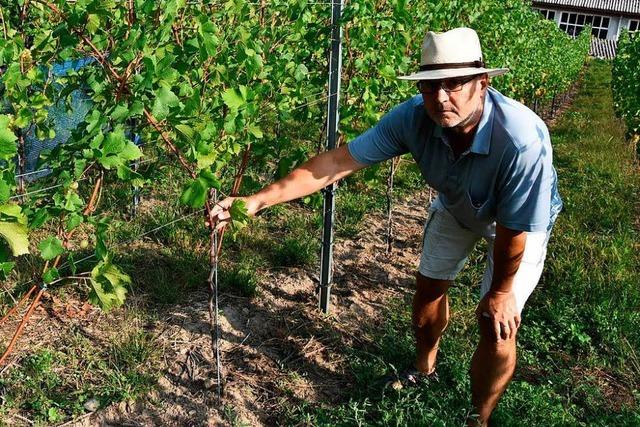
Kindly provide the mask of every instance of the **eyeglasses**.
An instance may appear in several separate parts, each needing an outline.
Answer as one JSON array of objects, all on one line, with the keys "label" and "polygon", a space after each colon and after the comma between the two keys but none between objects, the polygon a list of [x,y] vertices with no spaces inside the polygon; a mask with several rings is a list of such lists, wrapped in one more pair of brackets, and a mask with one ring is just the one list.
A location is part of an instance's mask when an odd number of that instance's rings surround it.
[{"label": "eyeglasses", "polygon": [[461,91],[464,85],[477,77],[476,75],[466,78],[452,78],[441,80],[421,80],[416,83],[417,87],[419,91],[423,94],[433,94],[439,91],[441,87],[446,93]]}]

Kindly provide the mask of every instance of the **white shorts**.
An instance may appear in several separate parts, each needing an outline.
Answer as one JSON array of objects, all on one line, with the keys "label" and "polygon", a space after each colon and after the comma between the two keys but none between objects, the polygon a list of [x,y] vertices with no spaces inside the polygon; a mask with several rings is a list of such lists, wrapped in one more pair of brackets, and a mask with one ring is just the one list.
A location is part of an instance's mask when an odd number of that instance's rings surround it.
[{"label": "white shorts", "polygon": [[[465,264],[469,254],[482,236],[475,233],[461,226],[453,216],[444,208],[431,208],[424,230],[423,247],[419,268],[419,272],[425,277],[443,280],[454,280]],[[538,283],[542,272],[551,230],[547,232],[528,232],[523,257],[513,282],[513,290],[518,308],[521,312],[527,300]],[[483,277],[481,287],[481,298],[490,290],[493,272],[493,248],[495,236],[488,238],[484,237],[488,244],[487,264]]]}]

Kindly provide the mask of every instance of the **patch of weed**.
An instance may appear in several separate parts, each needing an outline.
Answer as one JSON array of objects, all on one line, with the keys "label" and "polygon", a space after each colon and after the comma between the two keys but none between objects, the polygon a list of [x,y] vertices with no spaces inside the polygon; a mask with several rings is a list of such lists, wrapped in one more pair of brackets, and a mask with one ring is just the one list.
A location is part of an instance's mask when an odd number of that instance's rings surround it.
[{"label": "patch of weed", "polygon": [[306,234],[286,238],[276,245],[272,253],[273,264],[282,267],[301,267],[310,266],[317,261],[317,256],[319,249],[317,239]]},{"label": "patch of weed", "polygon": [[255,270],[249,266],[245,265],[241,265],[226,269],[221,269],[219,272],[219,282],[221,291],[232,292],[246,297],[253,298],[259,294],[259,277]]}]

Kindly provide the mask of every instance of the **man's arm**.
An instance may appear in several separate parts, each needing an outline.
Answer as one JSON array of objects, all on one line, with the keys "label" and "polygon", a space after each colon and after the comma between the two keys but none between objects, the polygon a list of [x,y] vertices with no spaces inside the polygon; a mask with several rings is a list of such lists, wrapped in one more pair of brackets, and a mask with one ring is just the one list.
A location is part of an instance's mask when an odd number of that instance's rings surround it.
[{"label": "man's arm", "polygon": [[524,252],[526,240],[526,233],[522,231],[512,230],[496,223],[496,234],[493,253],[494,267],[491,288],[479,303],[476,314],[490,319],[493,325],[497,340],[510,338],[514,335],[520,324],[520,317],[512,287],[514,277],[520,265]]},{"label": "man's arm", "polygon": [[347,146],[344,145],[333,150],[322,153],[312,158],[294,170],[287,176],[269,185],[251,196],[238,198],[230,197],[221,201],[212,209],[211,218],[220,227],[230,220],[229,208],[235,199],[240,199],[244,201],[250,215],[254,215],[261,210],[274,205],[296,199],[313,193],[365,167],[354,159],[349,152]]}]

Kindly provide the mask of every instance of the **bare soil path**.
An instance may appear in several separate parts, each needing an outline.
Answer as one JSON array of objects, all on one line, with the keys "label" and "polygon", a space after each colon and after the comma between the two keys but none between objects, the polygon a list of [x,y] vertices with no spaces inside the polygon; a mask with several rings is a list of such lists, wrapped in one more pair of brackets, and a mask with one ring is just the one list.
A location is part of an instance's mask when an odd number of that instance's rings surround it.
[{"label": "bare soil path", "polygon": [[386,217],[382,214],[373,214],[367,217],[364,229],[355,239],[338,241],[335,247],[335,270],[330,315],[324,316],[317,307],[315,271],[284,269],[269,271],[257,298],[251,299],[226,294],[221,297],[222,356],[225,381],[223,402],[217,402],[208,321],[207,294],[203,292],[191,295],[185,304],[174,306],[159,316],[159,320],[150,327],[164,350],[164,366],[157,390],[135,402],[122,402],[70,425],[167,425],[186,426],[245,424],[256,426],[277,424],[285,405],[303,401],[331,403],[339,400],[352,383],[348,369],[348,347],[367,343],[370,339],[368,333],[381,325],[385,311],[391,300],[405,299],[412,293],[414,276],[421,245],[422,230],[431,192],[426,190],[394,208],[395,238],[391,255],[385,253]]}]

